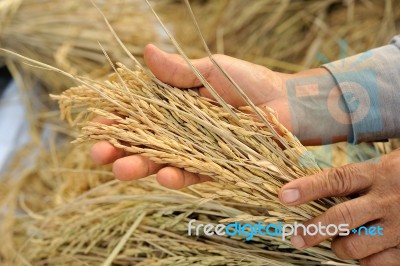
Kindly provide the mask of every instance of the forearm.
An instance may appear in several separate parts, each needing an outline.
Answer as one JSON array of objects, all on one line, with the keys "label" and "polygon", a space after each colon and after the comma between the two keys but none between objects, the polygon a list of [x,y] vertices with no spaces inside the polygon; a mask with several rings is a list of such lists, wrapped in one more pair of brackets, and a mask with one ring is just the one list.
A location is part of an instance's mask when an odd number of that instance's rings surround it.
[{"label": "forearm", "polygon": [[400,109],[400,36],[396,36],[393,40],[391,44],[371,50],[370,51],[328,64],[324,65],[332,74],[340,88],[344,97],[347,106],[350,111],[350,115],[353,132],[349,141],[355,143],[366,141],[375,141],[400,136],[400,117],[399,113]]},{"label": "forearm", "polygon": [[327,144],[346,140],[353,143],[365,141],[375,141],[400,136],[400,49],[400,37],[396,37],[392,44],[325,65],[321,68],[309,70],[292,75],[287,75],[285,79],[285,86],[291,118],[291,129],[304,144],[309,145]]},{"label": "forearm", "polygon": [[328,144],[341,141],[346,141],[352,132],[350,115],[349,114],[340,89],[337,85],[335,80],[326,68],[317,68],[304,71],[291,75],[285,75],[284,79],[286,96],[288,103],[290,115],[290,124],[292,131],[304,145],[315,145]]}]

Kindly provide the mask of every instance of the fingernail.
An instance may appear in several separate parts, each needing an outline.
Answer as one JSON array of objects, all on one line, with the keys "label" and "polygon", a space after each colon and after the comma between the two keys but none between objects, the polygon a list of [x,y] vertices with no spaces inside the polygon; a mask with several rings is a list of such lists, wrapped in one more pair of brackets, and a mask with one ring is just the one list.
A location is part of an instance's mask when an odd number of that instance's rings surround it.
[{"label": "fingernail", "polygon": [[300,198],[300,194],[298,189],[287,189],[282,192],[282,201],[285,203],[291,203],[296,201]]},{"label": "fingernail", "polygon": [[294,247],[298,249],[300,249],[304,247],[305,246],[305,242],[303,238],[299,235],[295,235],[291,237],[291,242]]}]

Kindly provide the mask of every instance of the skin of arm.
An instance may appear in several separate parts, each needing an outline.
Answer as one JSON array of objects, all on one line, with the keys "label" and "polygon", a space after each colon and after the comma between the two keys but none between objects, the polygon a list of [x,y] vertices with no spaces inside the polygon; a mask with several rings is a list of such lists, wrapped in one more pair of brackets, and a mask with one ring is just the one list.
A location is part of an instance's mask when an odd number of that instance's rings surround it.
[{"label": "skin of arm", "polygon": [[[282,204],[293,205],[303,204],[320,198],[332,196],[352,196],[351,200],[333,207],[324,213],[305,223],[306,224],[322,222],[322,225],[348,223],[351,229],[365,224],[372,225],[378,224],[384,228],[384,236],[377,237],[351,235],[333,238],[332,248],[338,257],[344,259],[360,259],[361,265],[400,265],[400,235],[399,231],[400,221],[398,215],[400,208],[400,151],[395,151],[374,163],[368,162],[348,165],[344,167],[328,170],[314,176],[307,176],[291,182],[282,187],[279,196]],[[215,55],[214,58],[245,92],[256,105],[262,108],[266,106],[275,110],[279,121],[296,135],[306,131],[316,123],[315,119],[324,120],[317,108],[326,108],[326,97],[318,98],[311,104],[302,102],[301,97],[289,101],[287,86],[288,81],[305,78],[315,78],[330,75],[326,68],[318,68],[291,74],[278,73],[261,66],[223,55]],[[190,173],[178,168],[157,164],[140,155],[128,154],[105,141],[95,143],[91,150],[91,156],[94,162],[100,165],[112,163],[115,176],[122,181],[142,178],[155,173],[159,183],[167,188],[178,189],[210,179],[206,176]],[[173,86],[184,89],[198,88],[200,95],[211,98],[210,94],[201,84],[180,56],[163,52],[153,45],[147,45],[144,55],[146,64],[158,79]],[[208,58],[204,58],[192,61],[202,74],[227,102],[236,108],[246,103],[234,91],[229,83],[212,64]],[[349,116],[343,116],[342,123],[334,125],[335,129],[326,127],[327,134],[334,129],[336,138],[332,141],[345,141],[352,130]],[[326,236],[318,235],[314,236],[292,236],[292,243],[296,248],[303,249],[317,244],[326,239]],[[293,118],[290,111],[293,104],[302,107],[308,119],[300,117]],[[341,93],[340,89],[329,84],[329,97],[340,100]],[[306,145],[320,145],[322,140],[305,138],[301,142]],[[334,111],[328,114],[334,117],[342,115]],[[98,118],[100,122],[108,124],[113,122]],[[294,118],[297,122],[297,127],[292,127]]]}]

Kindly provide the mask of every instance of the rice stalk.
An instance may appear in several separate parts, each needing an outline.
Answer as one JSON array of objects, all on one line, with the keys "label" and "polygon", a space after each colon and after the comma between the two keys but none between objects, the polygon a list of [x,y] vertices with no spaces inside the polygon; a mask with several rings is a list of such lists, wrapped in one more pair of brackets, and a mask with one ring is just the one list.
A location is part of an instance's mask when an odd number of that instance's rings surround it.
[{"label": "rice stalk", "polygon": [[[89,0],[82,1],[76,0],[69,1],[55,0],[3,0],[0,5],[0,48],[12,50],[18,53],[45,63],[50,64],[76,75],[83,75],[98,79],[109,73],[111,69],[98,46],[98,40],[102,40],[102,44],[113,60],[120,60],[129,65],[130,61],[124,59],[124,52],[114,45],[113,36],[103,24],[103,19]],[[158,32],[154,19],[149,14],[142,0],[122,0],[120,1],[96,1],[113,25],[117,33],[127,46],[130,52],[139,57],[142,56],[144,44],[153,42],[165,47],[169,47],[164,36]],[[24,65],[19,65],[22,75],[33,75],[47,87],[48,91],[59,93],[74,84],[70,79]],[[0,63],[9,65],[10,60],[5,53],[0,58]],[[159,6],[163,6],[163,1],[157,1]]]},{"label": "rice stalk", "polygon": [[[53,154],[43,150],[31,171],[29,178],[16,180],[16,185],[4,190],[11,200],[0,203],[1,209],[8,208],[10,216],[3,216],[0,220],[0,231],[9,236],[10,242],[0,246],[0,261],[5,265],[29,264],[34,265],[98,265],[112,259],[113,265],[173,265],[177,263],[184,265],[198,264],[208,265],[320,265],[329,261],[337,263],[341,262],[333,254],[325,244],[305,251],[295,251],[290,246],[288,240],[284,241],[271,237],[256,237],[249,243],[242,236],[233,238],[200,235],[199,237],[188,236],[187,222],[195,218],[198,222],[215,224],[230,220],[250,221],[254,215],[265,214],[260,207],[223,200],[204,200],[199,194],[203,191],[209,191],[218,188],[218,184],[206,183],[197,185],[182,191],[169,190],[158,185],[153,178],[130,182],[113,181],[110,166],[99,170],[82,151],[87,150],[89,146],[69,145]],[[137,222],[138,226],[132,234],[128,230]],[[124,235],[129,235],[129,239],[122,245],[121,240]],[[119,251],[117,257],[111,254],[118,247]],[[1,182],[0,189],[6,184]],[[19,162],[23,164],[22,155]]]},{"label": "rice stalk", "polygon": [[[394,35],[399,33],[400,10],[398,1],[382,1],[378,0],[360,1],[327,0],[319,1],[295,0],[288,1],[276,0],[250,1],[233,0],[209,1],[192,1],[190,3],[197,18],[201,18],[198,22],[207,44],[214,53],[221,53],[266,66],[275,70],[286,72],[296,72],[314,67],[319,67],[321,64],[341,58],[340,40],[344,40],[348,44],[346,56],[357,54],[378,46],[386,45]],[[192,33],[195,29],[188,23],[182,24],[178,27],[174,27],[174,35],[187,53],[197,56],[208,56],[204,51],[199,55],[192,52],[197,48],[198,38]],[[170,25],[175,21],[190,21],[190,16],[181,1],[175,1],[171,0],[168,5],[156,10],[162,19]],[[380,36],[372,35],[365,28],[373,32],[378,32]]]},{"label": "rice stalk", "polygon": [[[55,263],[62,258],[79,258],[84,254],[88,257],[81,257],[84,262],[90,264],[95,263],[90,257],[95,257],[97,261],[111,261],[110,256],[114,264],[125,265],[134,261],[156,265],[162,260],[167,265],[175,260],[186,262],[188,266],[192,261],[201,261],[205,265],[214,265],[213,256],[222,255],[217,265],[228,263],[232,260],[239,260],[234,265],[241,265],[252,262],[256,265],[318,265],[323,262],[332,261],[341,262],[325,247],[321,246],[305,251],[292,251],[289,245],[278,238],[258,237],[253,239],[251,243],[245,243],[243,237],[228,238],[215,236],[209,237],[202,235],[196,238],[187,235],[187,222],[194,217],[198,222],[215,224],[222,218],[244,215],[240,210],[225,206],[217,202],[202,202],[197,198],[185,193],[179,193],[163,189],[153,181],[147,179],[139,182],[121,183],[111,182],[95,192],[88,191],[85,196],[53,210],[49,210],[45,215],[45,219],[31,222],[29,226],[32,237],[21,252],[27,260],[37,263]],[[121,239],[125,234],[130,236],[123,247],[120,247],[118,256],[112,256],[112,251],[119,246]],[[136,228],[134,234],[130,234],[129,229],[134,221],[140,223]],[[213,258],[203,259],[210,256]],[[118,190],[118,195],[114,194]]]},{"label": "rice stalk", "polygon": [[[135,221],[137,216],[132,216],[132,212],[137,209],[142,210],[158,211],[158,213],[150,216],[143,222],[129,243],[124,248],[125,252],[113,262],[123,264],[144,258],[135,258],[135,254],[140,255],[146,254],[153,259],[143,259],[153,261],[158,250],[163,252],[158,259],[166,259],[165,255],[181,256],[180,260],[200,260],[201,254],[193,254],[193,259],[189,256],[191,248],[200,246],[206,249],[202,252],[219,253],[208,241],[202,244],[200,240],[181,239],[186,230],[187,219],[178,226],[179,221],[183,216],[178,212],[197,213],[203,216],[210,212],[212,217],[217,214],[218,205],[208,204],[199,210],[195,202],[191,203],[185,197],[173,195],[167,196],[170,193],[158,191],[154,188],[141,192],[140,189],[143,185],[120,183],[118,189],[110,184],[95,194],[91,193],[87,194],[90,198],[80,200],[62,207],[62,213],[57,210],[49,210],[43,215],[46,219],[32,219],[27,229],[33,237],[21,251],[26,260],[33,262],[34,264],[49,263],[53,264],[62,259],[74,258],[75,261],[81,257],[86,263],[91,264],[91,254],[99,252],[102,256],[96,256],[96,261],[111,253],[112,246],[118,243],[122,233],[126,231],[128,221]],[[279,257],[286,262],[291,258],[295,261],[297,259],[320,261],[303,255],[292,255],[278,251],[272,252],[257,250],[266,257]],[[229,251],[234,251],[235,242],[240,248],[241,244],[236,241],[231,241],[219,249]],[[109,193],[124,190],[129,189],[122,195],[116,196]],[[144,248],[140,243],[136,245],[135,241],[142,242],[157,249]],[[102,252],[95,250],[105,245],[106,244],[108,248]],[[229,254],[224,258],[228,261],[235,254]],[[258,261],[266,263],[268,258],[264,258]],[[139,232],[143,230],[147,232],[144,236]],[[248,246],[255,254],[254,246]],[[273,244],[267,241],[270,250]],[[43,224],[43,229],[35,228]],[[156,237],[160,233],[160,240]],[[283,263],[275,265],[288,265]],[[225,213],[228,208],[223,208]],[[210,261],[207,265],[213,265]]]}]

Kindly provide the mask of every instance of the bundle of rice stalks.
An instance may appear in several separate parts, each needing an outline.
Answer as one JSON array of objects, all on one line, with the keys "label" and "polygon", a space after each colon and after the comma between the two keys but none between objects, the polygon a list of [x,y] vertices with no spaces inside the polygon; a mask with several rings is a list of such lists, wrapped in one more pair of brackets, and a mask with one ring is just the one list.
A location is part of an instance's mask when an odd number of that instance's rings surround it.
[{"label": "bundle of rice stalks", "polygon": [[[159,81],[146,75],[142,70],[132,71],[119,63],[118,73],[111,76],[107,82],[93,82],[83,86],[72,88],[53,98],[58,99],[63,117],[73,124],[85,122],[77,142],[88,140],[107,140],[117,147],[136,154],[140,153],[154,161],[182,168],[190,172],[210,176],[215,181],[223,183],[226,188],[216,193],[220,196],[227,197],[253,205],[265,205],[269,201],[273,209],[280,208],[284,212],[290,212],[305,218],[317,215],[333,204],[333,200],[324,200],[295,208],[279,207],[277,196],[279,188],[285,183],[301,176],[309,175],[318,172],[318,167],[302,146],[272,115],[268,114],[272,121],[269,127],[246,114],[232,108],[226,109],[200,96],[196,92],[182,90],[165,85],[161,86]],[[116,124],[106,125],[86,120],[99,116],[115,121]],[[279,128],[283,136],[277,135],[274,128]],[[280,148],[280,140],[287,149]],[[73,115],[73,111],[81,111]]]}]

